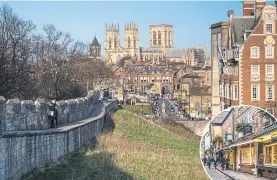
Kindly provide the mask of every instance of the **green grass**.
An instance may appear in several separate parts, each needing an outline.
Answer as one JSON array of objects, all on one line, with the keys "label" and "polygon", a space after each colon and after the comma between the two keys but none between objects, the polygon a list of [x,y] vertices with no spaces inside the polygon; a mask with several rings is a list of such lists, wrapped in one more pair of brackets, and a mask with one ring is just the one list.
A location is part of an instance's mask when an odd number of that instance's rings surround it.
[{"label": "green grass", "polygon": [[59,164],[53,165],[32,173],[31,175],[25,177],[24,180],[30,179],[35,180],[85,180],[93,179],[98,180],[111,180],[115,179],[122,180],[128,179],[145,180],[187,180],[195,180],[208,179],[202,167],[199,157],[199,140],[189,140],[170,132],[164,128],[141,119],[127,111],[123,110],[119,110],[114,114],[115,124],[115,128],[113,133],[104,134],[98,137],[98,145],[95,150],[86,149],[81,153],[65,157]]},{"label": "green grass", "polygon": [[144,104],[143,107],[143,108],[142,108],[142,105],[128,105],[124,106],[124,110],[125,109],[136,114],[141,115],[141,108],[142,110],[143,109],[143,112],[145,114],[150,114],[150,105],[148,104]]}]

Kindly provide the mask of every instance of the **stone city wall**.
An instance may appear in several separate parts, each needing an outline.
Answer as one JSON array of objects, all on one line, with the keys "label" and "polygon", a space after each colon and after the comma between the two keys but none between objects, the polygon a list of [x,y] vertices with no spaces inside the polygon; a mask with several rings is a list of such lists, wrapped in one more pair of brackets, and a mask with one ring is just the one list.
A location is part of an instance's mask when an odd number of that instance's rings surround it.
[{"label": "stone city wall", "polygon": [[[117,107],[117,103],[114,100],[107,103],[101,104],[101,109],[96,117],[90,117],[75,124],[70,126],[64,126],[59,128],[43,130],[39,130],[7,131],[3,131],[0,140],[0,180],[6,180],[11,179],[16,180],[21,178],[21,176],[29,172],[35,168],[40,168],[49,163],[53,163],[63,156],[75,151],[79,149],[100,133],[103,127],[105,119],[110,118],[110,113]],[[39,120],[46,120],[43,119],[46,112],[45,107],[41,107],[41,103],[36,103],[40,106],[33,105],[28,111],[22,107],[24,107],[24,102],[20,104],[17,100],[12,103],[7,102],[7,104],[13,104],[14,109],[10,110],[10,106],[8,111],[15,112],[19,107],[21,111],[16,111],[16,113],[29,112],[23,115],[22,120],[18,117],[14,120],[18,120],[22,123],[26,123],[24,125],[16,124],[11,128],[6,124],[5,129],[22,129],[33,128],[39,125],[39,127],[48,128],[48,124],[39,123]],[[93,108],[92,102],[95,102],[97,99],[93,97],[87,97],[81,100],[75,100],[75,102],[71,104],[69,102],[59,105],[68,107],[69,112],[61,113],[61,118],[64,118],[63,123],[66,123],[78,120],[87,116]],[[37,113],[36,118],[28,121],[29,113]],[[59,108],[61,112],[67,108]],[[68,115],[65,119],[62,115]],[[75,111],[76,108],[78,113],[69,111]],[[81,107],[85,108],[82,112]],[[37,106],[41,108],[36,110]]]},{"label": "stone city wall", "polygon": [[[47,115],[49,110],[48,105],[46,101],[42,99],[38,99],[35,101],[26,100],[20,101],[17,99],[4,100],[6,99],[4,97],[0,97],[0,119],[1,131],[29,130],[41,130],[50,128],[50,122]],[[99,97],[100,93],[97,91],[89,91],[87,96],[82,98],[73,99],[62,101],[57,102],[58,111],[58,115],[57,119],[58,123],[58,126],[64,125],[70,123],[84,119],[88,117],[94,108],[95,104],[99,102]]]}]

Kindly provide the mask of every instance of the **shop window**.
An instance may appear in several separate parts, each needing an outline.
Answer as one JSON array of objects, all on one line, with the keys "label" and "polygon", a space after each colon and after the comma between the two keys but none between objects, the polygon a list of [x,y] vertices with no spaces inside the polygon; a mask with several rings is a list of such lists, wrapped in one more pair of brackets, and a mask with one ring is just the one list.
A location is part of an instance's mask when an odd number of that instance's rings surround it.
[{"label": "shop window", "polygon": [[271,164],[272,162],[272,146],[267,146],[269,147],[265,147],[265,156],[264,163],[267,164]]}]

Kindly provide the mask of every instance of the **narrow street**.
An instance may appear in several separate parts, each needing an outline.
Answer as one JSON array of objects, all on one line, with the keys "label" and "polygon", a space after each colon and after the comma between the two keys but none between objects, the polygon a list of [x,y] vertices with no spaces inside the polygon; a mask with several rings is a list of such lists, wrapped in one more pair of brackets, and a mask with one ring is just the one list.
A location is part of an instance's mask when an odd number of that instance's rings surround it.
[{"label": "narrow street", "polygon": [[208,168],[208,166],[205,166],[206,171],[208,175],[209,175],[212,180],[233,180],[231,179],[238,180],[269,180],[268,178],[258,177],[257,177],[253,175],[236,171],[230,170],[228,170],[222,171],[219,166],[215,171],[214,167],[211,167],[211,169]]},{"label": "narrow street", "polygon": [[233,179],[229,177],[217,170],[215,170],[212,166],[210,170],[208,167],[209,166],[205,166],[206,171],[209,176],[212,180],[231,180]]}]

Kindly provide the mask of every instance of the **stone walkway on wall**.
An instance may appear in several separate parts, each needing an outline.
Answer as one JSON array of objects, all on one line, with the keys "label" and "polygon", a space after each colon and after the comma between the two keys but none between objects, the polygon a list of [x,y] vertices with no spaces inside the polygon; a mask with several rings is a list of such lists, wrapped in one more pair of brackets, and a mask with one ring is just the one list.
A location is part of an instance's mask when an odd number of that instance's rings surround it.
[{"label": "stone walkway on wall", "polygon": [[96,104],[93,111],[89,117],[83,120],[71,123],[61,127],[57,128],[42,130],[33,130],[15,131],[4,131],[2,134],[5,136],[13,135],[13,136],[17,134],[19,135],[22,134],[26,135],[27,134],[47,134],[51,133],[64,132],[70,130],[88,123],[93,121],[97,119],[104,113],[104,109],[106,104],[105,102],[101,103]]}]

